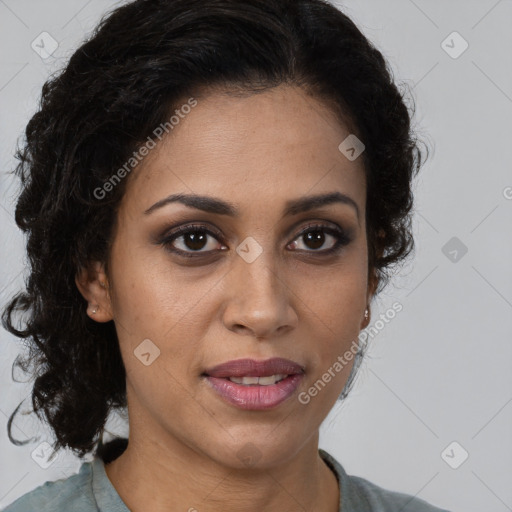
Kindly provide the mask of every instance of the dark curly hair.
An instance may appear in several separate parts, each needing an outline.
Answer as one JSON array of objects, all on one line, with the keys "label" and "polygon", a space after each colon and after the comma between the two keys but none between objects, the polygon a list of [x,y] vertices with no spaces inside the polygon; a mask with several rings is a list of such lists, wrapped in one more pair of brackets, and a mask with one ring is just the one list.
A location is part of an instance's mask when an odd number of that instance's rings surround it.
[{"label": "dark curly hair", "polygon": [[[25,290],[12,297],[2,313],[2,324],[11,334],[30,341],[25,359],[19,354],[13,365],[32,375],[32,410],[49,424],[55,434],[54,450],[67,447],[80,457],[103,448],[102,437],[110,412],[126,408],[126,376],[114,322],[98,323],[87,317],[86,304],[75,283],[77,272],[94,260],[103,262],[108,276],[110,247],[115,231],[116,213],[128,179],[123,180],[99,201],[96,192],[151,134],[156,127],[166,122],[183,97],[196,96],[215,88],[229,94],[254,94],[282,84],[298,86],[330,107],[340,121],[366,145],[363,158],[367,187],[368,278],[375,279],[378,294],[391,278],[391,268],[405,260],[414,247],[411,223],[413,201],[412,180],[424,161],[418,137],[411,126],[414,104],[408,106],[384,57],[346,15],[325,0],[136,0],[107,13],[87,40],[74,53],[64,69],[44,83],[39,108],[27,124],[24,143],[16,148],[17,167],[14,171],[23,185],[15,210],[15,221],[26,234],[30,271]],[[21,402],[8,420],[8,436],[15,445],[26,444],[11,436],[11,426]],[[27,312],[20,330],[12,324],[15,312]],[[346,397],[363,353],[362,348],[344,392]]]}]

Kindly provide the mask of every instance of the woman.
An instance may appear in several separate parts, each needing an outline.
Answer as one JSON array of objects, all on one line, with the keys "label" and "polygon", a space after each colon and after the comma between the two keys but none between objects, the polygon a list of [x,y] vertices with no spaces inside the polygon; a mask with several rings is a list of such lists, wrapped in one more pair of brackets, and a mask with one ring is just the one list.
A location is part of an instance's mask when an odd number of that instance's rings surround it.
[{"label": "woman", "polygon": [[[391,266],[405,259],[414,247],[410,224],[412,178],[421,166],[422,155],[411,127],[409,112],[383,58],[347,16],[323,0],[136,0],[113,11],[71,58],[64,72],[44,85],[41,108],[29,122],[17,169],[24,186],[16,208],[16,222],[29,236],[27,249],[33,269],[25,292],[12,300],[3,315],[9,332],[32,341],[33,405],[56,433],[55,450],[66,446],[81,457],[92,452],[95,460],[83,463],[78,474],[40,487],[16,500],[6,511],[237,511],[440,511],[423,500],[383,489],[364,479],[348,475],[338,461],[318,447],[319,427],[337,400],[347,396],[366,346],[359,333],[370,323],[370,302],[389,280]],[[126,407],[129,415],[129,438],[103,445],[102,434],[109,412]],[[25,330],[17,330],[11,321],[16,311],[31,311]]]}]

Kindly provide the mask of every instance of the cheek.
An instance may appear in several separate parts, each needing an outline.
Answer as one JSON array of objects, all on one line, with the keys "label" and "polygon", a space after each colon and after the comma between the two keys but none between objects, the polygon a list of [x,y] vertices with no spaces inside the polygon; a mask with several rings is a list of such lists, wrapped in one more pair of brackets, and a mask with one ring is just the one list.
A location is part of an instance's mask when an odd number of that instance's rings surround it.
[{"label": "cheek", "polygon": [[361,318],[361,313],[366,306],[367,292],[367,262],[364,252],[357,250],[352,250],[335,263],[325,267],[300,267],[295,273],[296,292],[312,316],[316,316],[320,324],[324,325],[325,332],[334,335],[359,329]]},{"label": "cheek", "polygon": [[[118,270],[116,293],[115,322],[122,355],[128,377],[139,393],[157,395],[163,382],[173,384],[173,377],[179,382],[188,382],[187,369],[195,368],[202,338],[204,334],[201,330],[206,323],[207,300],[205,289],[186,282],[180,272],[172,272],[171,268],[163,268],[158,265],[132,265],[133,261],[126,259],[124,267],[127,278],[121,278],[121,265]],[[166,393],[175,394],[171,387]],[[152,362],[146,367],[146,362]]]},{"label": "cheek", "polygon": [[341,279],[345,274],[341,272],[332,275],[330,280],[325,281],[323,289],[325,293],[311,292],[308,304],[312,304],[310,315],[310,337],[311,341],[308,352],[312,370],[307,381],[301,403],[308,403],[315,412],[314,417],[323,418],[333,406],[344,387],[348,379],[354,363],[355,355],[358,351],[361,317],[366,302],[365,287],[366,279],[356,273],[348,275],[351,278]]},{"label": "cheek", "polygon": [[367,289],[367,262],[364,252],[354,251],[350,256],[340,259],[338,264],[330,266],[328,271],[317,271],[302,272],[297,282],[301,303],[299,302],[311,342],[310,356],[317,378],[334,365],[338,357],[351,350],[350,359],[344,360],[342,370],[337,364],[331,373],[336,375],[334,385],[329,386],[329,389],[343,387],[343,381],[347,379],[353,364],[353,356],[357,351],[358,339],[361,329],[362,313],[366,305]]},{"label": "cheek", "polygon": [[166,255],[147,247],[125,235],[117,239],[112,252],[112,274],[115,293],[112,298],[114,314],[117,320],[129,335],[136,337],[146,337],[165,338],[165,333],[171,330],[180,318],[184,317],[197,301],[193,299],[198,293],[197,289],[184,283],[181,271],[171,264]]}]

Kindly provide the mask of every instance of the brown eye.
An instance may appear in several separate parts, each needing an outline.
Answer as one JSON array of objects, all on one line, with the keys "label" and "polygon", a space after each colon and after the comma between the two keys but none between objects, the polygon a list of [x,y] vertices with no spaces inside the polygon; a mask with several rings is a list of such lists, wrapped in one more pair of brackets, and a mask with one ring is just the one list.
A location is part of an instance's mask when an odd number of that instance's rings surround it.
[{"label": "brown eye", "polygon": [[[299,234],[299,237],[290,245],[295,249],[308,252],[317,252],[321,254],[329,254],[336,251],[351,242],[351,238],[346,232],[340,229],[321,225],[319,226],[309,226]],[[329,247],[323,250],[321,249],[326,243]]]},{"label": "brown eye", "polygon": [[[180,226],[162,239],[159,243],[164,245],[169,252],[189,258],[205,256],[220,250],[227,250],[226,246],[219,242],[221,235],[201,225]],[[352,236],[340,228],[321,225],[308,225],[288,247],[303,252],[327,256],[338,251],[344,246],[351,242]],[[327,248],[322,249],[326,244]]]},{"label": "brown eye", "polygon": [[160,242],[165,246],[168,251],[187,257],[192,257],[202,255],[215,251],[215,247],[221,242],[214,243],[208,240],[211,239],[216,240],[220,238],[220,234],[214,232],[201,225],[197,226],[189,226],[180,226],[168,235]]},{"label": "brown eye", "polygon": [[[325,244],[326,236],[324,232],[320,230],[311,231],[302,235],[301,236],[304,243],[308,248],[313,249],[320,249]],[[328,238],[329,236],[335,240],[332,235],[327,235]]]},{"label": "brown eye", "polygon": [[183,244],[185,247],[194,251],[198,251],[204,248],[207,242],[208,235],[198,231],[189,232],[182,235],[178,238],[183,238]]}]

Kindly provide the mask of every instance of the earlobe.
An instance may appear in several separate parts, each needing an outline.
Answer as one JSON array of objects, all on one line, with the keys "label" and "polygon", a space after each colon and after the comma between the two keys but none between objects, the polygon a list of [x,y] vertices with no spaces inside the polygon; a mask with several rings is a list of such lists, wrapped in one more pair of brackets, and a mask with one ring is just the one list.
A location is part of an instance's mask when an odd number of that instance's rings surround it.
[{"label": "earlobe", "polygon": [[90,308],[90,313],[92,314],[96,314],[99,308],[99,305],[97,305],[95,306]]},{"label": "earlobe", "polygon": [[364,319],[362,323],[361,324],[360,330],[365,329],[369,324],[371,315],[370,311],[370,307],[369,305],[365,308],[364,315]]}]

